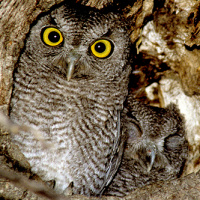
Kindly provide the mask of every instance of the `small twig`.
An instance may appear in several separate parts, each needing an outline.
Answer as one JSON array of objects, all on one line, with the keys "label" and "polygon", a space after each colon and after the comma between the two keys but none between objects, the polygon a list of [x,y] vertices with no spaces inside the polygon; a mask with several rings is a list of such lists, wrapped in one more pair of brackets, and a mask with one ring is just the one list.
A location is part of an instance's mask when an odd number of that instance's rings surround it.
[{"label": "small twig", "polygon": [[42,143],[41,144],[43,148],[49,148],[53,147],[53,144],[46,141],[46,140],[42,135],[40,131],[25,125],[19,125],[11,121],[8,116],[7,116],[1,112],[0,113],[0,127],[1,127],[9,132],[13,134],[20,134],[21,131],[28,132],[32,133],[32,134],[36,140],[37,140]]},{"label": "small twig", "polygon": [[13,183],[18,187],[22,187],[28,190],[33,192],[38,195],[48,198],[52,200],[68,200],[69,198],[63,195],[58,194],[53,190],[47,187],[46,185],[34,180],[31,180],[22,175],[20,175],[8,169],[5,168],[7,167],[0,167],[0,178],[4,178],[9,180],[9,181]]}]

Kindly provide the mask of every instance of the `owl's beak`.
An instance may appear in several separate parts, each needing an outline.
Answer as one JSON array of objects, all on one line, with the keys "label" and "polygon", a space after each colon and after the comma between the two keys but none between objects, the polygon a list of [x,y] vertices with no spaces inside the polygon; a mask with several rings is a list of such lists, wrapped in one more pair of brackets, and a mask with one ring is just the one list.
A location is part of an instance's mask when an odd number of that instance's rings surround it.
[{"label": "owl's beak", "polygon": [[147,169],[147,172],[151,172],[149,171],[151,170],[155,160],[156,154],[156,148],[155,144],[150,144],[149,146],[148,153],[150,157],[150,161],[149,165]]},{"label": "owl's beak", "polygon": [[68,66],[67,75],[67,80],[69,81],[73,75],[76,63],[80,56],[74,53],[73,53],[69,55],[67,59]]}]

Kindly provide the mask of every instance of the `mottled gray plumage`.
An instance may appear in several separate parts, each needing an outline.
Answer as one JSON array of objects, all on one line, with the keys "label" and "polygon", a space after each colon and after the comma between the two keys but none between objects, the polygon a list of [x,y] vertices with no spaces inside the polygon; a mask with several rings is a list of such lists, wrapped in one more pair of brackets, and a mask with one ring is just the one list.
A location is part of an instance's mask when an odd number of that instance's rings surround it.
[{"label": "mottled gray plumage", "polygon": [[[112,12],[92,10],[93,9],[76,5],[76,9],[71,5],[66,4],[54,9],[48,14],[40,18],[35,25],[32,26],[30,33],[27,39],[24,51],[21,56],[17,67],[14,74],[14,87],[11,100],[10,115],[11,120],[19,124],[27,125],[41,131],[44,138],[49,142],[53,144],[53,148],[45,149],[41,148],[41,142],[37,141],[33,135],[27,132],[21,132],[21,134],[13,136],[13,140],[20,148],[29,161],[33,172],[37,174],[46,181],[52,180],[56,181],[55,189],[59,192],[64,192],[69,185],[73,184],[73,194],[100,195],[104,188],[112,179],[120,163],[123,146],[123,133],[119,131],[119,110],[122,110],[124,102],[128,92],[128,79],[131,68],[129,64],[129,48],[130,44],[126,26],[120,16]],[[98,39],[104,39],[109,42],[111,50],[109,54],[103,58],[96,57],[92,51],[91,47]],[[46,40],[51,40],[54,46],[48,45],[43,36],[45,34],[49,35]],[[57,28],[53,33],[44,32],[50,27]],[[101,46],[95,47],[100,53],[105,49]],[[63,41],[59,39],[63,37]]]},{"label": "mottled gray plumage", "polygon": [[105,192],[105,194],[110,195],[124,196],[125,195],[137,188],[158,181],[162,181],[179,177],[183,171],[184,165],[188,155],[188,144],[185,137],[185,131],[184,120],[176,106],[172,104],[166,108],[161,108],[149,106],[135,100],[132,95],[129,95],[125,104],[125,108],[122,115],[124,130],[127,134],[127,140],[123,157],[122,162],[117,173],[112,182]]}]

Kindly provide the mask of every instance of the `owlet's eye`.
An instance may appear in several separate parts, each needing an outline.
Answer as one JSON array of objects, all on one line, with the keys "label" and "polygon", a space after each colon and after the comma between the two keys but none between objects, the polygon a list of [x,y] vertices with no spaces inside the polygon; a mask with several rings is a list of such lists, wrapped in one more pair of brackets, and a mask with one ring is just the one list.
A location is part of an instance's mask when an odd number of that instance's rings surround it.
[{"label": "owlet's eye", "polygon": [[41,38],[43,42],[47,45],[52,46],[56,46],[62,43],[63,41],[63,37],[61,33],[57,28],[51,27],[46,27],[48,28],[44,28],[41,33]]},{"label": "owlet's eye", "polygon": [[91,45],[90,49],[91,47],[91,53],[92,51],[93,55],[99,58],[106,58],[110,56],[112,54],[114,47],[113,43],[110,41],[105,39],[101,39],[96,41]]}]

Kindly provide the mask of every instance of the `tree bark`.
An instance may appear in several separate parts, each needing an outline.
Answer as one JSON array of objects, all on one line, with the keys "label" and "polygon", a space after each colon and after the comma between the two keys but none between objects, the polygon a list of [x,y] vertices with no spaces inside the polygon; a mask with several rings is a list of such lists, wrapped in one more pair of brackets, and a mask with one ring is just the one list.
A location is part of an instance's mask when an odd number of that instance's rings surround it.
[{"label": "tree bark", "polygon": [[[190,156],[186,167],[185,174],[199,171],[200,167],[200,90],[200,52],[199,48],[200,44],[200,2],[195,0],[103,0],[99,1],[95,0],[77,0],[83,4],[100,9],[108,5],[113,5],[122,10],[124,16],[130,24],[130,35],[132,43],[136,45],[138,55],[136,56],[135,65],[135,69],[131,77],[130,89],[135,93],[135,97],[142,101],[159,106],[164,107],[172,102],[176,103],[186,120],[187,137],[190,145]],[[24,45],[25,38],[29,31],[31,25],[41,13],[47,12],[51,7],[64,1],[65,0],[2,0],[0,4],[0,110],[7,114],[9,111],[9,105],[12,89],[12,81],[13,71]],[[29,165],[24,157],[15,145],[10,142],[9,134],[1,129],[0,138],[0,198],[9,199],[52,199],[46,196],[45,189],[39,192],[34,189],[31,181],[29,182],[31,174]],[[200,199],[200,173],[196,173],[178,179],[160,183],[156,183],[136,190],[131,194],[124,198],[110,197],[104,197],[101,199],[192,199]],[[78,196],[71,196],[66,199],[97,199]],[[53,192],[54,199],[62,199],[62,196],[55,196]],[[149,92],[148,87],[153,88],[153,92]],[[35,179],[36,183],[41,182],[41,179]],[[45,193],[41,198],[38,194]],[[6,175],[5,171],[13,176]],[[11,174],[14,170],[17,174]],[[188,104],[183,104],[186,100]],[[155,96],[155,89],[157,92]]]}]

